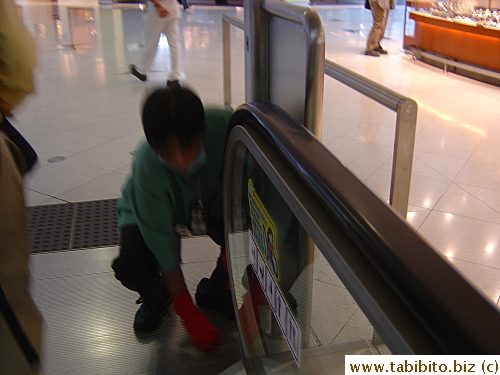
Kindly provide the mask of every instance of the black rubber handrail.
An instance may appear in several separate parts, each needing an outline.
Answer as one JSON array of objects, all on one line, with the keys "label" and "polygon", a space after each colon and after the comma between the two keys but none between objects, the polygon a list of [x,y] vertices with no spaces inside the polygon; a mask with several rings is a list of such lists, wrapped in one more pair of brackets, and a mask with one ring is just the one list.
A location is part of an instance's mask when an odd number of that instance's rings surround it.
[{"label": "black rubber handrail", "polygon": [[496,307],[465,279],[393,209],[383,201],[339,161],[316,137],[279,107],[271,104],[252,103],[240,106],[232,117],[231,126],[251,122],[267,139],[287,161],[313,193],[329,211],[334,222],[342,228],[357,245],[370,264],[374,266],[422,326],[428,331],[443,352],[434,354],[500,354],[500,314]]}]

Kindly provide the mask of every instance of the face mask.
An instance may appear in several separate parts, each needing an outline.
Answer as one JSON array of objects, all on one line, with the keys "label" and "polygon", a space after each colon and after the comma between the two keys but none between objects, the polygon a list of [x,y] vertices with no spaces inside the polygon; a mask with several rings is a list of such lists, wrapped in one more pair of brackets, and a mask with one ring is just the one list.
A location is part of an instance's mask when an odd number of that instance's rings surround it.
[{"label": "face mask", "polygon": [[191,176],[200,170],[207,162],[207,157],[205,149],[203,144],[202,143],[200,152],[198,156],[190,166],[186,168],[186,169],[183,174],[184,175]]},{"label": "face mask", "polygon": [[182,172],[178,170],[171,164],[167,162],[158,155],[158,158],[161,164],[167,168],[176,172],[184,176],[190,176],[194,174],[200,170],[207,162],[207,157],[205,149],[203,145],[202,145],[199,153],[196,159]]}]

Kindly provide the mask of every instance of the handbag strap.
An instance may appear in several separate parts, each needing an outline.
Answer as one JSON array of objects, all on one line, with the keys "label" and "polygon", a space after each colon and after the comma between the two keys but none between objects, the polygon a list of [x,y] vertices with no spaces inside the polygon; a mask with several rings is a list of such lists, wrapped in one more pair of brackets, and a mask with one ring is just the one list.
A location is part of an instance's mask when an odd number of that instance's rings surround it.
[{"label": "handbag strap", "polygon": [[8,120],[4,115],[3,120],[0,123],[0,130],[4,132],[9,139],[19,148],[23,155],[25,159],[28,171],[30,170],[38,159],[38,156],[36,152],[30,144]]}]

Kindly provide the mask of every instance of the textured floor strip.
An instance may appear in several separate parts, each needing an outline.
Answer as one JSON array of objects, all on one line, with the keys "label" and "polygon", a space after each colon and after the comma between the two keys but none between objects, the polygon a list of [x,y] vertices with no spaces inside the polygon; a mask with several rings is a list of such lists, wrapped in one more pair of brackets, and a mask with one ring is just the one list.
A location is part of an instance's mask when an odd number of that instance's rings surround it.
[{"label": "textured floor strip", "polygon": [[118,220],[115,210],[117,199],[106,199],[108,200],[87,201],[83,202],[47,205],[29,207],[28,211],[30,219],[30,232],[32,240],[32,249],[33,253],[50,252],[106,246],[115,246],[119,244]]}]

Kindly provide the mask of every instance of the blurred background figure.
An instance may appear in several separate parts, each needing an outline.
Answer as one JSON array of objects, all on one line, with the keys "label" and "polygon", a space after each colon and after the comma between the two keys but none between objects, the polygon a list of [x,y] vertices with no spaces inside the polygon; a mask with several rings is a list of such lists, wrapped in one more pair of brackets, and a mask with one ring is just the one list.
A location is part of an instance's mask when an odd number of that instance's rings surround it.
[{"label": "blurred background figure", "polygon": [[39,374],[42,318],[30,294],[29,287],[29,257],[31,250],[28,228],[28,219],[23,187],[23,176],[33,165],[38,157],[29,144],[8,121],[7,117],[12,116],[14,110],[22,101],[25,96],[34,91],[34,87],[32,70],[36,63],[35,41],[20,19],[15,3],[11,0],[0,0],[0,186],[0,362],[0,374]]},{"label": "blurred background figure", "polygon": [[181,4],[182,5],[184,10],[188,9],[191,6],[189,5],[187,0],[178,0],[179,4]]},{"label": "blurred background figure", "polygon": [[[139,65],[130,64],[129,68],[131,73],[141,81],[144,81],[148,78],[146,72],[150,69],[154,60],[158,47],[159,40],[162,33],[167,37],[170,50],[170,71],[167,79],[167,83],[177,85],[180,77],[179,58],[179,48],[178,44],[179,34],[179,24],[180,12],[177,0],[148,0],[146,3],[145,35],[146,45],[146,49]],[[183,0],[186,1],[185,9],[187,4],[187,0]]]},{"label": "blurred background figure", "polygon": [[371,9],[373,20],[373,24],[367,40],[365,55],[378,57],[382,54],[387,54],[388,52],[382,47],[380,43],[384,36],[389,16],[389,10],[395,8],[396,0],[366,0],[365,5],[366,9]]}]

